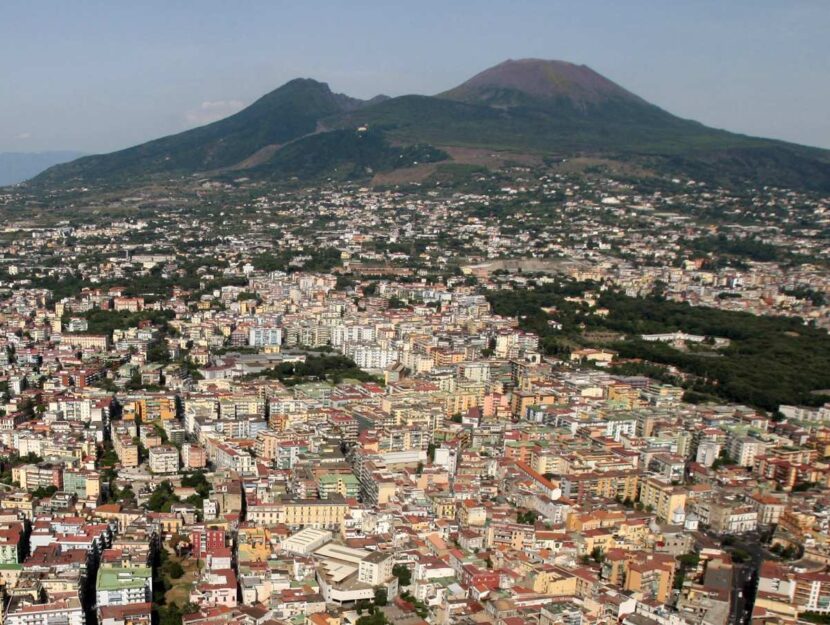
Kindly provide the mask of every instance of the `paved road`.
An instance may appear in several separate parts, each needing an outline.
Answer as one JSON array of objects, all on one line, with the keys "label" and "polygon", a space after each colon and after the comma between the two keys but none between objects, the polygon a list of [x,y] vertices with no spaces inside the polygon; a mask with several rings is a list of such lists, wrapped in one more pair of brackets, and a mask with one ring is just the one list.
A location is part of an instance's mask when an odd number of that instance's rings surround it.
[{"label": "paved road", "polygon": [[744,625],[749,622],[755,593],[755,567],[751,564],[743,564],[741,565],[736,565],[733,576],[733,583],[729,621],[733,625]]},{"label": "paved road", "polygon": [[749,623],[757,589],[757,574],[763,561],[766,557],[765,549],[760,543],[759,535],[755,532],[734,539],[733,544],[726,549],[737,548],[744,550],[750,557],[749,561],[735,565],[733,576],[733,583],[729,621],[730,625],[745,625]]}]

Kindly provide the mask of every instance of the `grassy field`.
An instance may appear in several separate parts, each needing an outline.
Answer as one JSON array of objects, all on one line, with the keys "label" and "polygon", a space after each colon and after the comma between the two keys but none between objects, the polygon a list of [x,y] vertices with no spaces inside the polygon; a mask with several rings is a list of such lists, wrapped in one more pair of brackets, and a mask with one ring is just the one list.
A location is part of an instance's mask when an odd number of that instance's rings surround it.
[{"label": "grassy field", "polygon": [[191,588],[198,575],[197,561],[191,557],[181,558],[170,552],[169,557],[169,561],[179,563],[183,568],[185,572],[181,578],[168,580],[172,587],[165,594],[165,599],[167,604],[175,604],[180,608],[184,606],[188,601]]}]

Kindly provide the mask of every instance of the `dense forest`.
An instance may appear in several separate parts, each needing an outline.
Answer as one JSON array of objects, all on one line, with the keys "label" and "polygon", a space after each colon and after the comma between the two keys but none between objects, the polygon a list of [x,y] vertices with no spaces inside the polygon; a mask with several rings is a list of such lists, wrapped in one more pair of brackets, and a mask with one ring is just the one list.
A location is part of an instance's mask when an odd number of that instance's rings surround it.
[{"label": "dense forest", "polygon": [[[621,358],[642,360],[659,365],[672,365],[691,376],[683,383],[694,396],[711,395],[773,411],[781,404],[819,405],[830,400],[830,395],[816,392],[830,390],[830,336],[823,330],[805,325],[801,319],[753,315],[748,313],[726,311],[669,301],[657,296],[642,298],[629,297],[611,289],[600,292],[595,284],[562,281],[530,289],[488,292],[488,300],[498,314],[519,316],[521,327],[539,334],[543,350],[550,355],[565,354],[575,347],[594,344],[592,336],[601,332],[624,337],[603,345],[618,351]],[[673,332],[678,330],[700,335],[730,339],[730,345],[722,348],[680,350],[668,344],[642,341],[639,334]],[[564,299],[592,291],[597,297],[595,306]],[[549,323],[552,319],[563,325],[560,331]],[[595,314],[598,307],[609,311],[605,316]]]}]

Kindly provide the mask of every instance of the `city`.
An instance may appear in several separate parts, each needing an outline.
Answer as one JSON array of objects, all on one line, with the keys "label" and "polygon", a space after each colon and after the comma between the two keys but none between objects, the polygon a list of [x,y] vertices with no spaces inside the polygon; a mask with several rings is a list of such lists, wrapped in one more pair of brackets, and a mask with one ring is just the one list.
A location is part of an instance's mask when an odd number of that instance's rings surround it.
[{"label": "city", "polygon": [[[64,222],[9,221],[2,235],[3,494],[7,548],[2,573],[11,598],[6,616],[10,623],[51,622],[53,612],[69,613],[72,624],[150,622],[153,602],[163,623],[221,623],[241,619],[318,623],[357,621],[370,610],[393,623],[534,622],[543,623],[737,623],[740,610],[789,615],[830,610],[828,523],[830,404],[760,406],[695,392],[691,374],[613,350],[624,335],[592,345],[597,329],[583,329],[581,345],[566,330],[576,312],[609,321],[606,294],[670,303],[802,321],[827,334],[827,240],[780,205],[798,206],[822,216],[829,199],[772,188],[734,199],[727,190],[666,180],[678,191],[644,193],[611,177],[553,173],[513,166],[474,179],[478,192],[417,185],[386,191],[340,184],[292,191],[198,184],[179,195],[156,189],[105,204],[121,218],[102,218],[97,200]],[[544,335],[527,330],[518,316],[495,314],[507,294],[549,290],[565,293],[560,306],[544,307]],[[676,353],[730,350],[730,338],[670,326],[639,336],[641,343],[670,345]],[[714,196],[753,223],[713,225],[705,216]],[[744,252],[729,245],[742,230],[761,242]],[[714,232],[730,233],[726,245],[705,249]],[[694,207],[691,217],[671,210],[680,201]],[[555,205],[556,219],[534,208]],[[47,602],[32,602],[26,593],[46,594]],[[18,202],[23,190],[12,190],[5,201]]]},{"label": "city", "polygon": [[0,74],[10,86],[0,99],[0,625],[830,625],[830,128],[827,124],[830,5],[811,2],[545,2],[297,3],[146,0],[141,3],[9,2],[0,21]]}]

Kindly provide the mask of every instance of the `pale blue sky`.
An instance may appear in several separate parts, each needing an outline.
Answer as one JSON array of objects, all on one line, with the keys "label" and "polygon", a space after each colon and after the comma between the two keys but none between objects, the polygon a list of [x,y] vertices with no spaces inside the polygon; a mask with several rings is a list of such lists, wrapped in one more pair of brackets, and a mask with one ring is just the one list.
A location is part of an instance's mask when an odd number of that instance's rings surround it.
[{"label": "pale blue sky", "polygon": [[358,97],[440,92],[507,58],[539,57],[583,63],[668,111],[721,128],[830,148],[830,0],[556,0],[326,1],[282,2],[278,0],[2,0],[0,7],[0,151],[75,149],[93,152],[116,149],[189,128],[237,109],[294,77],[312,77],[329,83],[333,89]]}]

